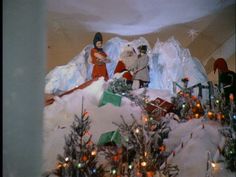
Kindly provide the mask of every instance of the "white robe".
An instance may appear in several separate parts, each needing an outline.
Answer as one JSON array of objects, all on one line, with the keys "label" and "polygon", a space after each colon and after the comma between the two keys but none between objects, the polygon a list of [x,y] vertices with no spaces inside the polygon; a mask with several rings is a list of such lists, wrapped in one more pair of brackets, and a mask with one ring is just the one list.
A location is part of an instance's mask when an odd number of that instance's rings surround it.
[{"label": "white robe", "polygon": [[135,67],[137,72],[134,77],[134,80],[141,80],[147,82],[151,81],[150,80],[149,72],[148,68],[149,58],[147,55],[143,55],[139,57],[136,63],[136,67]]}]

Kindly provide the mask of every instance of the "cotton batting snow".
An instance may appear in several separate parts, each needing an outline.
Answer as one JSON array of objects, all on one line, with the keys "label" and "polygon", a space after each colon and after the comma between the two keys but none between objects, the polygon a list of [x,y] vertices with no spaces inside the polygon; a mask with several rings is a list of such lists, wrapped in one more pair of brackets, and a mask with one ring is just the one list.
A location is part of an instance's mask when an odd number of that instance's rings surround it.
[{"label": "cotton batting snow", "polygon": [[[107,104],[101,107],[97,107],[104,90],[107,88],[107,81],[106,83],[102,77],[99,80],[94,82],[89,86],[81,90],[77,90],[70,94],[60,98],[56,97],[56,101],[51,105],[45,107],[44,114],[44,131],[43,160],[43,170],[45,171],[54,169],[57,161],[57,153],[63,154],[63,147],[65,143],[64,136],[70,134],[70,126],[74,119],[74,114],[81,115],[82,97],[84,100],[84,109],[89,112],[89,115],[92,122],[90,132],[93,136],[92,138],[95,143],[97,142],[101,134],[108,131],[112,131],[117,129],[117,126],[113,124],[113,122],[120,123],[121,121],[120,115],[124,116],[124,117],[128,123],[132,121],[130,114],[133,114],[137,120],[140,120],[141,111],[139,107],[135,106],[129,99],[123,97],[122,102],[120,107],[113,106],[112,104]],[[170,118],[170,125],[172,130],[169,135],[169,138],[164,141],[167,147],[167,151],[171,151],[175,150],[176,154],[174,158],[169,158],[171,163],[177,164],[180,170],[179,177],[198,177],[205,176],[206,172],[206,159],[208,150],[213,157],[217,149],[217,145],[221,142],[222,137],[217,130],[220,126],[217,122],[207,121],[200,119],[194,119],[184,123],[178,123],[174,120]],[[168,101],[171,96],[171,92],[167,90],[148,89],[147,95],[152,99],[160,97]],[[226,170],[224,166],[220,163],[221,167],[212,172],[215,172],[214,176],[219,177],[222,175],[226,177],[233,177],[232,173]],[[184,142],[184,148],[179,150],[179,146],[181,142]],[[144,90],[140,89],[133,92],[139,94]],[[205,127],[206,128],[202,129],[202,124],[204,123]],[[192,138],[189,137],[192,132]]]},{"label": "cotton batting snow", "polygon": [[[155,45],[152,49],[146,39],[142,37],[139,38],[130,42],[122,39],[118,37],[114,37],[107,41],[104,45],[104,50],[112,61],[106,65],[108,72],[110,78],[113,78],[113,74],[121,53],[124,47],[128,44],[132,46],[138,54],[137,46],[144,45],[148,46],[149,65],[150,69],[149,73],[150,77],[150,81],[149,88],[156,89],[168,90],[173,93],[173,82],[176,82],[182,85],[181,80],[184,76],[189,78],[189,86],[201,83],[206,85],[208,80],[207,75],[204,68],[200,62],[197,58],[192,57],[188,49],[183,48],[179,42],[173,37],[171,37],[166,41],[162,42],[158,38]],[[89,58],[90,52],[92,45],[87,45],[83,50],[70,61],[67,65],[59,66],[55,68],[47,74],[46,79],[45,93],[50,93],[59,94],[63,92],[73,88],[91,79],[92,65]],[[205,98],[205,90],[203,90],[203,98]],[[198,93],[195,91],[196,95]]]}]

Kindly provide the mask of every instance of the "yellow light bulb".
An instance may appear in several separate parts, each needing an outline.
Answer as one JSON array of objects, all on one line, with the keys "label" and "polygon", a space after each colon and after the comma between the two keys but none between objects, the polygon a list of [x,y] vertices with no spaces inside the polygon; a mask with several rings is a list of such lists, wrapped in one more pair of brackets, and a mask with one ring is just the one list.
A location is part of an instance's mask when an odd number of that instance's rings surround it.
[{"label": "yellow light bulb", "polygon": [[147,152],[145,152],[144,154],[145,158],[147,156]]},{"label": "yellow light bulb", "polygon": [[67,163],[64,163],[63,166],[64,167],[66,168],[68,165]]},{"label": "yellow light bulb", "polygon": [[209,111],[207,114],[208,114],[208,118],[212,118],[213,117],[213,113]]},{"label": "yellow light bulb", "polygon": [[215,168],[216,166],[216,164],[215,163],[211,163],[212,167]]},{"label": "yellow light bulb", "polygon": [[142,163],[141,161],[141,166],[145,167],[147,164],[144,160]]},{"label": "yellow light bulb", "polygon": [[97,152],[95,151],[97,150],[93,150],[91,153],[92,156],[95,156]]},{"label": "yellow light bulb", "polygon": [[61,168],[63,166],[60,164],[58,164],[56,168]]}]

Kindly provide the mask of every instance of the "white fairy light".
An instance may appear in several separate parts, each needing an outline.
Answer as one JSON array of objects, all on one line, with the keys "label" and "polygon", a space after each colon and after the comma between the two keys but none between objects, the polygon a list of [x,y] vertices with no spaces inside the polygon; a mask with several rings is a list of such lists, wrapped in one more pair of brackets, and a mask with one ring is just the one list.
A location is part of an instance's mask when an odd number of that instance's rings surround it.
[{"label": "white fairy light", "polygon": [[141,132],[139,130],[139,128],[136,128],[135,132],[137,133]]},{"label": "white fairy light", "polygon": [[212,162],[211,165],[214,169],[216,166],[216,164]]}]

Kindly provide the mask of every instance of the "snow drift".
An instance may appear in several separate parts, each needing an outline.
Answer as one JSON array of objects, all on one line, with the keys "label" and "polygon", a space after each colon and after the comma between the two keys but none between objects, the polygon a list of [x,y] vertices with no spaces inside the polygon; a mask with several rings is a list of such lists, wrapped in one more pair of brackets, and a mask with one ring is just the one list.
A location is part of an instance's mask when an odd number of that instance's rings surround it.
[{"label": "snow drift", "polygon": [[[127,98],[122,97],[122,102],[120,107],[113,106],[112,104],[107,104],[101,107],[97,106],[103,92],[108,86],[104,79],[101,78],[90,85],[82,90],[77,90],[70,94],[59,98],[55,97],[56,101],[44,109],[43,151],[43,171],[51,170],[54,169],[57,161],[56,157],[58,153],[63,154],[63,147],[65,143],[64,136],[69,134],[71,125],[74,119],[74,114],[80,115],[82,106],[82,96],[84,99],[84,108],[88,112],[92,122],[90,132],[92,135],[92,140],[96,143],[102,133],[110,131],[116,130],[117,126],[112,122],[121,123],[120,114],[124,117],[127,123],[131,123],[132,121],[130,114],[134,115],[138,121],[141,120],[141,110]],[[202,119],[194,119],[184,123],[180,123],[166,116],[166,119],[170,120],[171,131],[168,139],[165,139],[164,143],[166,144],[168,152],[176,151],[176,156],[171,159],[170,163],[177,164],[180,169],[180,176],[183,177],[190,177],[188,176],[197,177],[206,175],[207,152],[209,151],[213,157],[221,140],[222,136],[217,130],[220,126],[219,123],[212,121],[205,121]],[[169,90],[160,90],[147,88],[147,95],[152,99],[159,97],[166,100],[170,100],[171,94]],[[219,169],[212,172],[215,177],[226,176],[233,177],[233,174],[222,166]],[[133,91],[136,95],[142,93],[142,89]],[[183,141],[184,144],[183,148],[178,148]],[[205,128],[201,129],[204,122]],[[190,138],[191,132],[192,134],[192,138]]]}]

